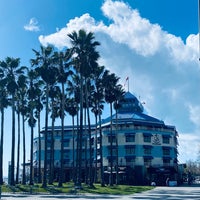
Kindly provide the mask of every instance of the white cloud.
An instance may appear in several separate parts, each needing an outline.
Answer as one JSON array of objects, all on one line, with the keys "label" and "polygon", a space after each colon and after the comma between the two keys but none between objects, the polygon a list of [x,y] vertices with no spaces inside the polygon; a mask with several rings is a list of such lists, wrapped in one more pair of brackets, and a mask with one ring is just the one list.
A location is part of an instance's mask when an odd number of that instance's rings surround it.
[{"label": "white cloud", "polygon": [[[42,35],[38,38],[43,45],[52,44],[61,49],[66,46],[70,46],[69,39],[66,34],[76,31],[82,28],[95,33],[96,40],[100,41],[101,45],[98,49],[101,55],[100,64],[104,65],[117,75],[121,77],[121,82],[124,83],[125,78],[129,75],[129,90],[134,93],[138,97],[145,102],[144,108],[153,116],[163,120],[167,123],[176,126],[180,136],[180,138],[184,138],[182,144],[187,147],[186,156],[192,149],[188,142],[197,142],[195,134],[197,133],[199,127],[198,124],[200,120],[197,114],[200,110],[199,104],[200,100],[200,92],[199,88],[200,82],[200,70],[198,58],[198,35],[191,34],[187,38],[185,43],[181,38],[164,31],[158,24],[153,24],[147,19],[142,18],[138,10],[133,9],[129,6],[121,1],[106,0],[102,6],[103,14],[107,17],[110,24],[105,24],[102,22],[98,22],[88,14],[84,14],[80,17],[73,18],[67,23],[65,27],[47,36]],[[190,135],[190,140],[185,139]]]},{"label": "white cloud", "polygon": [[200,105],[190,105],[192,104],[188,105],[189,112],[190,116],[189,114],[190,119],[194,124],[196,127],[200,128],[200,113],[199,115],[200,111]]},{"label": "white cloud", "polygon": [[199,154],[200,140],[199,135],[195,135],[190,133],[184,134],[183,134],[178,138],[179,140],[179,145],[178,149],[179,153],[179,162],[182,163],[190,160],[195,161],[198,159]]},{"label": "white cloud", "polygon": [[34,32],[40,31],[40,27],[38,26],[38,22],[36,18],[31,18],[29,22],[29,23],[24,26],[24,29],[28,31],[36,31]]},{"label": "white cloud", "polygon": [[46,36],[41,35],[40,37],[39,35],[39,40],[43,45],[52,44],[56,46],[57,48],[62,49],[63,47],[70,46],[69,38],[68,38],[67,34],[71,33],[74,31],[81,30],[79,29],[84,29],[88,31],[97,32],[95,31],[103,30],[104,25],[100,22],[101,23],[96,23],[94,19],[88,14],[85,14],[80,17],[76,17],[76,18],[70,20],[68,24],[63,28],[59,30],[57,29],[56,33],[51,34]]}]

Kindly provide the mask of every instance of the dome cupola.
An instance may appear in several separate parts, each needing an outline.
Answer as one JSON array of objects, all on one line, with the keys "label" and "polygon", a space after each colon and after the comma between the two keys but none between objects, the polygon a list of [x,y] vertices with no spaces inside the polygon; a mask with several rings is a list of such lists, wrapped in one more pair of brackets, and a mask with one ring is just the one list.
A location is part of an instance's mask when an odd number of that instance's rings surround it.
[{"label": "dome cupola", "polygon": [[120,107],[118,111],[120,113],[132,113],[134,112],[141,113],[145,110],[144,109],[142,105],[138,99],[132,94],[130,92],[126,92],[123,97],[121,101],[120,99],[119,105],[120,103]]}]

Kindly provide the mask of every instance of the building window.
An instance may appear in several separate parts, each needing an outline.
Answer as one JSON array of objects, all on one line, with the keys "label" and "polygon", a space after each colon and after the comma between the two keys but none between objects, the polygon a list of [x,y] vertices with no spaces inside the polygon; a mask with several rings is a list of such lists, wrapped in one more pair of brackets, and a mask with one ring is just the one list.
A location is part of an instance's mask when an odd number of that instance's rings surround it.
[{"label": "building window", "polygon": [[64,165],[69,165],[70,163],[70,159],[64,159]]},{"label": "building window", "polygon": [[[115,143],[116,141],[116,136],[112,136],[112,142]],[[111,136],[108,136],[108,142],[111,143]]]},{"label": "building window", "polygon": [[152,151],[152,149],[149,145],[149,147],[145,147],[144,145],[144,155],[151,155]]},{"label": "building window", "polygon": [[152,160],[152,158],[144,158],[144,165],[147,166],[151,166]]},{"label": "building window", "polygon": [[145,135],[147,134],[143,135],[144,139],[144,143],[145,142],[151,143],[151,135]]},{"label": "building window", "polygon": [[125,140],[127,143],[130,142],[135,142],[135,134],[126,134],[125,136]]},{"label": "building window", "polygon": [[100,155],[101,152],[100,149],[97,149],[97,155]]},{"label": "building window", "polygon": [[[113,146],[112,149],[112,155],[115,156],[117,155],[117,151],[116,146]],[[111,155],[111,146],[108,146],[108,155]]]},{"label": "building window", "polygon": [[94,144],[94,138],[90,138],[92,139],[90,140],[91,142],[92,147]]},{"label": "building window", "polygon": [[61,131],[55,131],[55,135],[56,137],[60,137],[61,135]]},{"label": "building window", "polygon": [[167,136],[163,136],[162,139],[164,144],[169,144],[170,142],[170,138]]},{"label": "building window", "polygon": [[163,165],[166,166],[170,166],[170,159],[167,159],[163,158]]},{"label": "building window", "polygon": [[51,140],[47,140],[47,148],[51,148],[52,143]]},{"label": "building window", "polygon": [[101,143],[100,142],[100,137],[98,135],[97,140],[97,144]]},{"label": "building window", "polygon": [[[64,151],[64,159],[69,159],[70,155],[70,150],[66,149]],[[60,152],[61,152],[61,151],[60,150]]]},{"label": "building window", "polygon": [[131,157],[127,157],[125,158],[126,160],[126,166],[134,166],[135,164],[135,158]]},{"label": "building window", "polygon": [[112,159],[111,156],[108,156],[107,158],[109,163],[111,163],[112,160],[113,164],[116,164],[117,158],[116,160],[116,156],[112,156]]},{"label": "building window", "polygon": [[170,154],[170,148],[163,148],[163,155],[165,156],[169,156]]},{"label": "building window", "polygon": [[130,155],[135,154],[135,146],[126,146],[125,152],[126,150],[126,155]]},{"label": "building window", "polygon": [[64,139],[64,147],[69,147],[70,145],[70,140],[68,139]]}]

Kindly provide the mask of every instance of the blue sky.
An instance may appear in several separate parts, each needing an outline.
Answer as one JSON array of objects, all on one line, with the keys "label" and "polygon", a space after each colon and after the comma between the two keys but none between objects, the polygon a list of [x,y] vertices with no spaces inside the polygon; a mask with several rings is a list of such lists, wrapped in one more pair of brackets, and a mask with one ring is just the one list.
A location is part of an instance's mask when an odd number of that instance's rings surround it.
[{"label": "blue sky", "polygon": [[[1,0],[0,5],[0,49],[0,61],[8,56],[21,58],[21,65],[25,65],[29,66],[29,60],[35,57],[31,49],[38,50],[40,45],[52,44],[61,49],[69,45],[69,41],[66,35],[74,30],[78,30],[82,28],[95,33],[96,38],[101,44],[98,50],[101,56],[100,63],[104,65],[121,78],[121,83],[124,84],[126,77],[129,76],[130,92],[134,93],[140,100],[145,102],[145,108],[147,113],[159,119],[164,120],[166,124],[175,125],[179,134],[179,158],[180,162],[184,162],[189,159],[196,160],[199,149],[200,107],[200,71],[198,45],[198,0],[170,0],[166,1],[154,0],[138,0],[116,1],[109,0],[105,1],[101,0],[96,1],[92,0],[15,0]],[[7,114],[6,127],[6,135],[5,145],[10,147],[10,143],[9,135],[11,135],[10,126],[11,115]],[[10,153],[9,148],[6,148],[6,156],[4,160],[5,164],[8,162]]]}]

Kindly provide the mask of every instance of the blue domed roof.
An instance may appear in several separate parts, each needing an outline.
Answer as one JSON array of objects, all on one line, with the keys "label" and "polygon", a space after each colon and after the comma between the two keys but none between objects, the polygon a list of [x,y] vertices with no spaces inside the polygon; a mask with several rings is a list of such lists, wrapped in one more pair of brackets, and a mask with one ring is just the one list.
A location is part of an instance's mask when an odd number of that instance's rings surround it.
[{"label": "blue domed roof", "polygon": [[[119,102],[121,106],[120,107],[118,110],[117,121],[118,124],[123,123],[129,123],[140,124],[150,126],[163,126],[165,125],[163,121],[155,118],[144,113],[144,109],[142,105],[139,101],[134,95],[129,92],[126,92],[124,95],[123,99],[120,101]],[[111,119],[110,115],[108,118],[102,120],[102,125],[107,125],[110,123]],[[116,119],[116,112],[112,117],[113,123],[115,123]]]},{"label": "blue domed roof", "polygon": [[145,110],[144,109],[142,105],[139,101],[134,95],[129,92],[126,92],[124,95],[123,99],[119,102],[120,106],[119,111],[117,112],[122,113],[133,112],[137,112],[141,113]]}]

